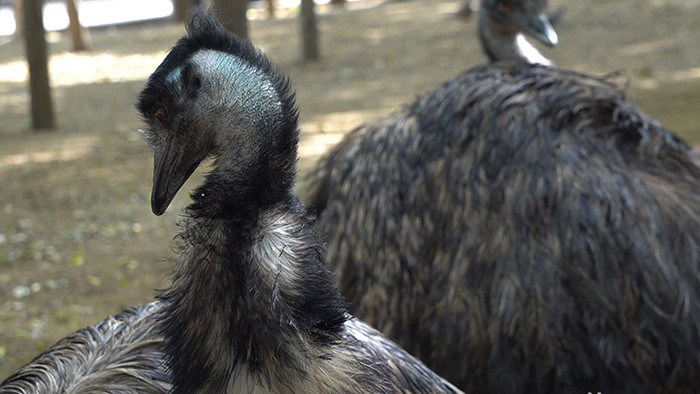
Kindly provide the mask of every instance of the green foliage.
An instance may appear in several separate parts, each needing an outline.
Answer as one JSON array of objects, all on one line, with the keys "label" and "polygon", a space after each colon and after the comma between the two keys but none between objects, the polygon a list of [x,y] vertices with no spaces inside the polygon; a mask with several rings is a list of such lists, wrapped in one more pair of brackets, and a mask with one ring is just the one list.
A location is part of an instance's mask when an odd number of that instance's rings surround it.
[{"label": "green foliage", "polygon": [[85,261],[84,255],[80,252],[75,252],[71,258],[70,264],[75,267],[78,267],[83,265]]}]

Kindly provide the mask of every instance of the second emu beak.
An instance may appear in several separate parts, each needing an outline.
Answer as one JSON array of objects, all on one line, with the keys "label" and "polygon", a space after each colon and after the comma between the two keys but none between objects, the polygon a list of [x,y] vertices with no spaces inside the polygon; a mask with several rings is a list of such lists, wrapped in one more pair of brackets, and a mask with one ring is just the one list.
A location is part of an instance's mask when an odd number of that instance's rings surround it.
[{"label": "second emu beak", "polygon": [[177,192],[198,166],[202,160],[192,160],[187,158],[187,155],[177,149],[173,149],[173,144],[171,141],[166,147],[155,149],[154,154],[154,165],[153,184],[151,196],[151,205],[153,213],[159,216],[163,214],[173,199]]},{"label": "second emu beak", "polygon": [[540,14],[538,15],[528,16],[523,22],[523,26],[519,26],[534,38],[548,46],[555,46],[558,42],[558,35],[550,23],[548,17],[544,14]]}]

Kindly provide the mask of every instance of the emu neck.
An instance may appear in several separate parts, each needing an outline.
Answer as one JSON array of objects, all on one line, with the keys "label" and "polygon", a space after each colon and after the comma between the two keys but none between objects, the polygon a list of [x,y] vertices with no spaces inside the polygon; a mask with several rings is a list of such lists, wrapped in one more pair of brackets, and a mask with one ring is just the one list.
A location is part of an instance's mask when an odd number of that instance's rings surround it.
[{"label": "emu neck", "polygon": [[214,168],[206,178],[205,182],[191,194],[193,202],[188,208],[188,213],[194,217],[241,220],[248,220],[259,212],[277,204],[288,202],[292,199],[291,192],[294,182],[295,165],[293,161],[289,162],[274,163],[264,158],[244,163],[239,162],[235,157],[220,157],[215,159]]},{"label": "emu neck", "polygon": [[[276,189],[263,188],[278,182],[273,175],[263,180],[241,181],[242,173],[230,174],[223,167],[216,168],[196,193],[201,193],[189,209],[191,216],[185,218],[178,255],[181,259],[175,270],[173,285],[161,297],[167,304],[162,320],[177,393],[206,392],[256,392],[269,390],[271,383],[285,379],[278,376],[301,376],[297,371],[306,369],[309,361],[304,359],[311,342],[333,343],[337,339],[346,315],[343,300],[319,258],[324,252],[316,237],[311,223],[307,222],[298,203],[288,190],[280,186]],[[257,194],[259,199],[249,199]]]},{"label": "emu neck", "polygon": [[552,65],[552,62],[544,56],[530,43],[526,39],[516,26],[509,23],[496,21],[488,15],[488,11],[482,10],[479,15],[479,37],[484,51],[491,62],[509,60],[535,64]]}]

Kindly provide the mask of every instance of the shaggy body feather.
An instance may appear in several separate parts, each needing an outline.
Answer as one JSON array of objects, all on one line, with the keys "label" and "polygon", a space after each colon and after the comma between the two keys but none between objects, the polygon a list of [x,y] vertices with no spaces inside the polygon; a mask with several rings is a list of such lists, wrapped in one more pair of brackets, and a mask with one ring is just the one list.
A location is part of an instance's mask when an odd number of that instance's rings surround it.
[{"label": "shaggy body feather", "polygon": [[700,157],[691,149],[625,99],[615,85],[584,75],[535,66],[506,65],[478,67],[447,82],[386,119],[351,131],[321,162],[312,180],[307,202],[318,212],[322,229],[329,239],[327,257],[354,312],[466,391],[500,393],[573,392],[586,387],[605,392],[647,392],[675,387],[693,391],[693,377],[700,373],[700,210]]},{"label": "shaggy body feather", "polygon": [[8,394],[108,392],[166,394],[170,389],[170,375],[163,362],[162,337],[154,327],[153,321],[161,305],[158,301],[144,306],[131,308],[119,314],[108,318],[96,325],[81,330],[63,339],[6,379],[0,386],[0,392]]}]

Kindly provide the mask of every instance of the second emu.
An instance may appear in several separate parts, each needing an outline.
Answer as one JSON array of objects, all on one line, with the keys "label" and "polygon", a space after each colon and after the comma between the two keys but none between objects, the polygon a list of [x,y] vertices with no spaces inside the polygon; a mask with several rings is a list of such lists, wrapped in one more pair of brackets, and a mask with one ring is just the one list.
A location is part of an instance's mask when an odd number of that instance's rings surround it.
[{"label": "second emu", "polygon": [[470,392],[489,393],[650,392],[676,389],[694,392],[700,367],[700,173],[698,154],[634,105],[611,83],[581,74],[525,64],[478,67],[448,81],[386,119],[352,130],[319,164],[306,199],[315,208],[329,243],[327,256],[356,315],[383,331],[443,376]]}]

